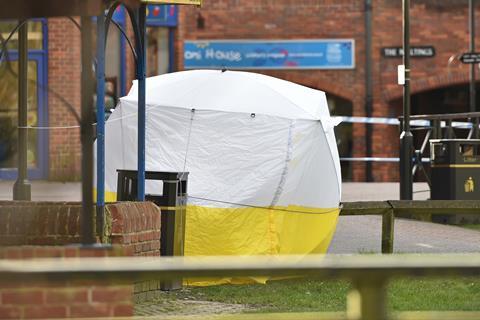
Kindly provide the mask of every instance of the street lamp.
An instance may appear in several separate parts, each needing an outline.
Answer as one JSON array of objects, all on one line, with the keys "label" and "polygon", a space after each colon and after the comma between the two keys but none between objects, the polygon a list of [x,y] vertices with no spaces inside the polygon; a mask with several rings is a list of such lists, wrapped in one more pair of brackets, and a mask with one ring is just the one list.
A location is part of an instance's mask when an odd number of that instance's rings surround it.
[{"label": "street lamp", "polygon": [[403,59],[404,73],[403,96],[403,128],[400,138],[400,200],[412,200],[413,194],[412,157],[413,141],[413,136],[410,127],[410,115],[411,111],[410,100],[410,33],[409,19],[410,0],[403,0],[402,4],[403,14]]}]

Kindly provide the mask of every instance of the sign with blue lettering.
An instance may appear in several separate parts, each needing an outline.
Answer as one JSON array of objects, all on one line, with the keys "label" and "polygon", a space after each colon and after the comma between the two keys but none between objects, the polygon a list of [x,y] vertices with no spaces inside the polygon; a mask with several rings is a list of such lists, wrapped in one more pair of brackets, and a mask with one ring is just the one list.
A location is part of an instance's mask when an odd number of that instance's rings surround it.
[{"label": "sign with blue lettering", "polygon": [[158,4],[154,5],[147,5],[147,24],[151,26],[170,26],[172,27],[177,25],[178,19],[178,11],[176,5],[163,5]]},{"label": "sign with blue lettering", "polygon": [[125,10],[123,6],[118,6],[115,10],[113,14],[112,19],[116,22],[120,24],[124,24],[125,22]]},{"label": "sign with blue lettering", "polygon": [[185,69],[206,68],[254,69],[351,69],[355,67],[354,55],[355,51],[353,39],[341,39],[339,40],[218,40],[185,41],[184,48],[184,65]]}]

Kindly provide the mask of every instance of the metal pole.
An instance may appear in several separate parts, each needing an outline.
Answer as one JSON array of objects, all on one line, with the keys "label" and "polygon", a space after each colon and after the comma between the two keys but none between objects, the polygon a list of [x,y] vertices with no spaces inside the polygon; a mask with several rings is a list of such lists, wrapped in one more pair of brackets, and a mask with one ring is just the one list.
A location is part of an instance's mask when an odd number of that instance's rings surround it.
[{"label": "metal pole", "polygon": [[[469,0],[469,19],[470,41],[470,46],[469,51],[473,53],[475,50],[475,0]],[[475,68],[478,66],[475,64],[470,64],[470,112],[476,112],[476,86],[475,88],[476,75]]]},{"label": "metal pole", "polygon": [[403,115],[404,119],[403,124],[403,131],[400,137],[400,200],[412,200],[413,194],[412,160],[413,138],[410,128],[410,58],[410,26],[409,20],[410,0],[403,0],[403,52],[403,62],[405,69],[405,83],[403,87]]},{"label": "metal pole", "polygon": [[28,24],[21,20],[20,23],[24,23],[19,29],[18,46],[19,55],[18,60],[19,71],[18,72],[18,165],[18,175],[13,190],[13,200],[31,200],[31,186],[28,180],[27,159],[28,137],[27,121],[28,113],[28,29]]},{"label": "metal pole", "polygon": [[92,69],[91,25],[92,23],[91,18],[87,16],[81,16],[81,60],[82,64],[81,79],[81,134],[82,156],[82,214],[81,218],[82,234],[82,244],[86,245],[95,244],[95,239],[93,209],[93,130],[93,104],[92,98],[93,92],[91,75]]},{"label": "metal pole", "polygon": [[[469,112],[476,112],[476,70],[477,64],[470,64],[470,88],[469,86],[470,99]],[[475,25],[476,27],[475,18],[475,0],[469,0],[469,14],[470,46],[469,51],[473,53],[476,50],[475,45]],[[472,119],[474,127],[472,138],[477,139],[479,138],[479,118]]]},{"label": "metal pole", "polygon": [[96,74],[97,86],[96,90],[97,98],[96,104],[97,112],[97,125],[96,129],[97,147],[97,161],[96,165],[97,169],[97,198],[96,215],[97,229],[103,236],[103,234],[105,199],[105,104],[104,106],[105,98],[105,18],[103,14],[97,15],[97,59]]},{"label": "metal pole", "polygon": [[[372,67],[372,0],[365,0],[365,18],[366,40],[366,45],[365,50],[366,54],[365,68],[366,88],[366,92],[365,111],[367,117],[372,117],[373,107],[373,90]],[[367,123],[366,126],[366,157],[372,157],[372,139],[373,131],[372,125]],[[372,162],[368,161],[366,163],[366,179],[369,183],[373,181],[372,166]]]},{"label": "metal pole", "polygon": [[138,164],[137,162],[138,170],[137,201],[145,201],[145,143],[146,121],[146,78],[145,80],[146,72],[146,19],[146,4],[142,4],[138,10],[138,18],[139,32],[138,36],[140,41],[136,42],[141,45],[137,50],[138,54],[137,61],[138,96]]}]

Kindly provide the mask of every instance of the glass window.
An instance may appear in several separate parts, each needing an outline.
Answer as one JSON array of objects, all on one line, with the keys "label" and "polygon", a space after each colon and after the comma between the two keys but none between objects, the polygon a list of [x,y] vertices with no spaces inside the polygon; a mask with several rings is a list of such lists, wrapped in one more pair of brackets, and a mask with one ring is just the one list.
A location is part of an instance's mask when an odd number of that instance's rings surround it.
[{"label": "glass window", "polygon": [[147,48],[147,76],[154,76],[162,74],[167,73],[169,69],[169,47],[168,28],[156,27],[148,27],[147,30],[148,47]]},{"label": "glass window", "polygon": [[111,86],[107,85],[106,94],[111,96],[116,102],[118,98],[116,93],[120,91],[121,84],[120,73],[121,62],[120,61],[121,57],[120,50],[120,41],[121,33],[115,25],[111,24],[109,30],[105,55],[106,59],[105,64],[105,73],[108,83],[111,83]]},{"label": "glass window", "polygon": [[[116,103],[118,100],[118,95],[121,85],[120,81],[121,55],[120,37],[122,36],[117,27],[112,22],[109,27],[105,53],[105,74],[106,80],[105,95],[106,93],[105,102],[105,106],[107,110],[114,108]],[[92,56],[96,58],[97,25],[96,21],[92,21]]]},{"label": "glass window", "polygon": [[[42,21],[28,21],[28,43],[29,49],[43,50],[43,36]],[[12,31],[18,25],[18,21],[13,20],[5,21],[5,20],[0,22],[0,34],[3,40],[6,40]],[[18,50],[18,32],[16,32],[9,41],[8,46],[10,50]]]},{"label": "glass window", "polygon": [[[17,145],[18,137],[18,132],[17,128],[18,120],[18,61],[11,61],[0,64],[0,79],[2,79],[2,84],[0,87],[0,169],[7,168],[15,168],[17,165],[18,149]],[[31,83],[37,80],[37,62],[30,60],[28,63],[28,77],[29,81],[28,90],[28,118],[27,122],[29,126],[38,126],[38,111],[37,86]],[[38,166],[37,130],[28,130],[28,144],[27,157],[28,167],[32,168]]]}]

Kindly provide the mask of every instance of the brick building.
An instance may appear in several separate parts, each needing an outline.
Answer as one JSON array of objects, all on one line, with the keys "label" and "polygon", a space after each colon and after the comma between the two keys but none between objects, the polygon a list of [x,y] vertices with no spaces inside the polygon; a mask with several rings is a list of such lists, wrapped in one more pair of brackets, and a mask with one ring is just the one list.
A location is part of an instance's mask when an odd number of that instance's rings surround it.
[{"label": "brick building", "polygon": [[[149,50],[148,55],[149,75],[188,68],[208,66],[218,68],[246,69],[267,74],[325,91],[333,114],[348,116],[366,116],[366,0],[267,0],[263,1],[245,0],[205,0],[201,8],[188,6],[163,9],[175,16],[175,22],[151,22],[149,28]],[[411,44],[419,49],[418,56],[412,57],[412,114],[456,112],[468,111],[468,66],[462,65],[455,57],[468,50],[468,0],[411,0]],[[373,117],[397,118],[402,112],[402,87],[397,84],[397,65],[402,64],[398,48],[402,45],[401,0],[372,0],[372,47],[371,51],[373,90]],[[37,53],[44,56],[45,83],[78,110],[79,103],[79,49],[79,33],[68,19],[42,19],[44,47]],[[79,129],[56,129],[37,133],[37,140],[48,141],[48,153],[42,163],[49,169],[43,172],[43,178],[71,180],[79,177],[80,164]],[[120,34],[114,31],[109,36],[107,51],[107,77],[114,80],[115,96],[124,95],[128,89],[134,74],[131,54]],[[274,59],[260,63],[232,62],[235,57],[228,57],[228,53],[234,54],[250,46],[256,55],[270,45],[284,46],[289,49],[289,54],[306,54],[301,52],[311,42],[331,60],[321,64],[307,59],[275,65]],[[344,123],[338,128],[339,148],[343,157],[364,157],[367,153],[367,137],[365,123]],[[385,158],[398,157],[399,126],[377,124],[372,126],[372,156]],[[44,117],[39,116],[33,124],[53,126],[67,126],[76,124],[64,103],[50,91],[44,98]],[[373,180],[378,181],[394,181],[398,179],[398,168],[395,162],[374,162],[372,166]],[[366,180],[366,166],[364,162],[343,162],[344,178],[359,181]],[[214,59],[207,59],[205,46],[227,51],[220,54]],[[351,52],[351,64],[334,63],[349,57],[341,48],[346,45]],[[128,20],[121,13],[117,21],[130,31]],[[200,58],[190,49],[195,46],[205,54]],[[4,168],[8,163],[0,160],[0,167]],[[155,8],[151,7],[148,14],[153,15]],[[8,174],[0,173],[0,178],[6,178]],[[285,51],[277,50],[281,58]],[[32,31],[38,31],[40,27],[33,27]]]}]

